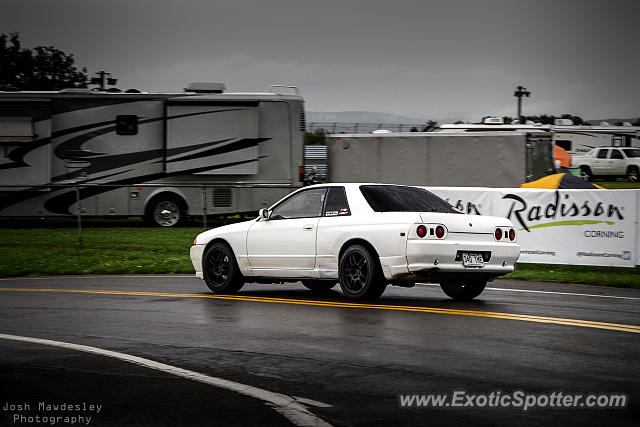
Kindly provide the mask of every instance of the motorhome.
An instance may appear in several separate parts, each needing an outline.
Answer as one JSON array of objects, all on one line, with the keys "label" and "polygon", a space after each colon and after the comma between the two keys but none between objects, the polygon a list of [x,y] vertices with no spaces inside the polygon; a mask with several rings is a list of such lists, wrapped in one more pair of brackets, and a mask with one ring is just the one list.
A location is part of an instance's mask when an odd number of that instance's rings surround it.
[{"label": "motorhome", "polygon": [[222,214],[241,212],[257,212],[302,185],[303,145],[305,126],[304,101],[295,87],[272,86],[267,92],[253,93],[228,92],[222,83],[194,83],[187,86],[184,93],[157,93],[98,91],[75,89],[52,92],[0,92],[0,217],[45,217],[78,214],[86,216],[144,216],[151,224],[173,226],[181,223],[187,215]]}]

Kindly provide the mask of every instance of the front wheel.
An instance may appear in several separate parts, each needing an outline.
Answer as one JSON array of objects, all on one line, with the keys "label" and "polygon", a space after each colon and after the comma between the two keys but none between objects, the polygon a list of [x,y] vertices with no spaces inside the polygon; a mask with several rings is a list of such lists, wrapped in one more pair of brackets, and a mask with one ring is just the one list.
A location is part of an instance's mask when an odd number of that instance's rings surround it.
[{"label": "front wheel", "polygon": [[181,225],[186,220],[186,211],[184,201],[179,197],[173,194],[162,194],[153,198],[149,203],[146,209],[145,216],[145,221],[150,225],[164,227],[173,227]]},{"label": "front wheel", "polygon": [[377,258],[366,248],[360,245],[354,245],[347,248],[340,259],[339,268],[339,276],[340,286],[345,296],[350,299],[359,300],[375,299],[382,295],[387,285]]},{"label": "front wheel", "polygon": [[203,274],[205,282],[212,292],[226,294],[234,293],[241,289],[244,284],[244,278],[241,273],[238,266],[233,252],[230,247],[223,243],[213,243],[205,252],[203,259]]},{"label": "front wheel", "polygon": [[627,177],[628,181],[633,182],[638,182],[640,179],[640,174],[638,168],[638,167],[633,166],[629,168],[627,172]]},{"label": "front wheel", "polygon": [[446,295],[455,300],[468,301],[480,295],[485,288],[487,281],[469,281],[467,282],[454,283],[452,282],[444,282],[440,284],[441,288]]}]

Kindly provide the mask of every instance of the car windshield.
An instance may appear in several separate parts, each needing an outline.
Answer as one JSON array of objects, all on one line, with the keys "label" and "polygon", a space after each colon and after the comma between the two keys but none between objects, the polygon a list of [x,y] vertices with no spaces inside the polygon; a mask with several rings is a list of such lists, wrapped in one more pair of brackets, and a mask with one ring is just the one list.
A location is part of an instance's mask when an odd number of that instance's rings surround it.
[{"label": "car windshield", "polygon": [[640,149],[636,149],[638,148],[634,149],[624,149],[624,151],[627,157],[633,158],[637,158],[640,157]]},{"label": "car windshield", "polygon": [[443,199],[424,189],[415,187],[384,185],[364,185],[360,187],[361,192],[372,209],[377,212],[429,212],[452,213],[461,213]]}]

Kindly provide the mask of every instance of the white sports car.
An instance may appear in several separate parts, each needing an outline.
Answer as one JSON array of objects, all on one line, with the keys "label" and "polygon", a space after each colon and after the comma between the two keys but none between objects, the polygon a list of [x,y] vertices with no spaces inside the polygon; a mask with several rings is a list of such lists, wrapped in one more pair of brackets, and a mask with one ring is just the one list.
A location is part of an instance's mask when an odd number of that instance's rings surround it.
[{"label": "white sports car", "polygon": [[505,218],[462,214],[446,202],[423,188],[393,185],[350,184],[323,184],[303,188],[287,196],[268,209],[262,209],[256,219],[212,229],[198,235],[189,253],[197,275],[215,293],[234,293],[246,282],[301,282],[314,292],[326,291],[339,283],[345,296],[354,300],[378,298],[389,284],[410,287],[417,281],[438,283],[450,298],[465,300],[475,298],[483,291],[487,282],[513,271],[520,252],[512,222]]}]

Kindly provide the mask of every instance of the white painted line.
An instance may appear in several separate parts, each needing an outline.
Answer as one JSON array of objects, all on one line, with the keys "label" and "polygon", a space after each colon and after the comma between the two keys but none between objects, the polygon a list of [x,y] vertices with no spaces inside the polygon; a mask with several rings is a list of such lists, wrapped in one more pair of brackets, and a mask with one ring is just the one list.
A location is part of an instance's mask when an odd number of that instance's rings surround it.
[{"label": "white painted line", "polygon": [[[578,296],[589,297],[608,298],[621,299],[636,300],[640,300],[640,297],[626,297],[622,296],[602,295],[590,294],[574,293],[566,292],[544,291],[534,290],[516,289],[500,288],[488,287],[484,290],[504,291],[513,292],[535,293],[550,294],[565,295]],[[432,284],[418,283],[424,286],[428,286],[441,287],[437,284]]]},{"label": "white painted line", "polygon": [[299,426],[332,427],[329,423],[311,413],[306,407],[299,403],[296,398],[228,380],[211,376],[144,358],[90,346],[38,338],[0,334],[0,339],[28,342],[84,352],[113,358],[163,372],[180,377],[218,387],[261,400],[284,416],[295,425]]},{"label": "white painted line", "polygon": [[332,407],[332,405],[322,402],[317,401],[315,400],[294,396],[295,400],[299,402],[307,405],[312,406],[323,408],[327,408]]}]

